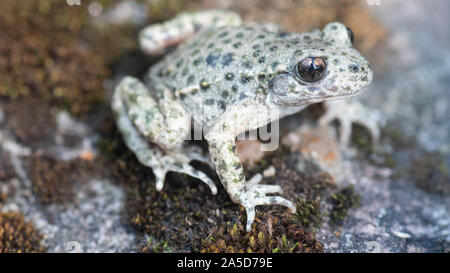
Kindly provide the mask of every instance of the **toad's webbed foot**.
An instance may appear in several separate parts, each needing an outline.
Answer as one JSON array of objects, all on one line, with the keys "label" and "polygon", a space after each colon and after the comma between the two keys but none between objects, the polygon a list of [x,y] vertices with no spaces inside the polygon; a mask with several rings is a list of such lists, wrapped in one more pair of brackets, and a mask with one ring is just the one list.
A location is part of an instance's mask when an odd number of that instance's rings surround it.
[{"label": "toad's webbed foot", "polygon": [[289,208],[293,214],[296,210],[294,203],[280,196],[267,196],[267,194],[282,193],[282,188],[278,185],[265,185],[259,184],[262,180],[262,176],[258,174],[248,181],[246,186],[245,197],[241,199],[243,200],[241,204],[245,207],[247,216],[246,230],[249,231],[251,230],[251,226],[254,221],[255,217],[255,206],[262,205],[281,205]]},{"label": "toad's webbed foot", "polygon": [[348,146],[350,139],[352,127],[352,122],[361,125],[369,130],[372,140],[374,143],[378,141],[380,134],[379,127],[384,124],[384,119],[380,112],[374,109],[369,109],[356,100],[349,101],[339,100],[337,101],[331,101],[325,102],[327,110],[325,114],[320,118],[319,123],[321,126],[329,123],[336,119],[340,122],[340,142],[341,146],[346,147]]}]

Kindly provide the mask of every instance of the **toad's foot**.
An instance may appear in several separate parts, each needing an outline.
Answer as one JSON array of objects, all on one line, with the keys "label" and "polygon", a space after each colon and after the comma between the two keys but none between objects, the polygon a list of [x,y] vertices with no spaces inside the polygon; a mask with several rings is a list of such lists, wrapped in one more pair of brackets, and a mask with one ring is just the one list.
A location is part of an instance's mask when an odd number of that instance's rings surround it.
[{"label": "toad's foot", "polygon": [[340,142],[341,146],[346,147],[348,146],[350,140],[352,123],[356,123],[363,126],[369,130],[372,140],[374,143],[378,141],[380,134],[379,127],[384,124],[384,119],[380,112],[373,109],[368,109],[359,102],[354,100],[350,102],[348,101],[341,100],[337,101],[331,101],[325,102],[327,110],[325,114],[320,118],[319,123],[321,126],[329,123],[338,118],[340,125]]},{"label": "toad's foot", "polygon": [[165,176],[167,172],[172,171],[180,173],[183,173],[196,178],[208,185],[213,195],[217,195],[217,188],[213,181],[204,173],[192,167],[189,163],[193,160],[209,163],[204,156],[196,151],[189,151],[185,154],[177,150],[171,151],[165,153],[167,154],[159,158],[159,163],[155,165],[151,165],[156,178],[156,189],[159,191],[163,189]]},{"label": "toad's foot", "polygon": [[160,148],[155,145],[150,144],[137,133],[139,132],[132,130],[131,123],[125,124],[129,122],[125,119],[121,119],[119,125],[122,128],[127,127],[128,129],[125,141],[128,147],[133,150],[140,163],[146,166],[151,167],[156,179],[156,189],[160,192],[163,188],[167,172],[172,171],[186,174],[196,178],[208,185],[213,195],[217,194],[217,187],[209,177],[204,173],[192,167],[189,163],[194,160],[208,162],[208,161],[199,151],[187,149],[186,150],[174,149],[163,152]]},{"label": "toad's foot", "polygon": [[263,185],[259,184],[262,180],[262,174],[257,174],[251,179],[247,182],[245,195],[244,193],[241,204],[245,207],[247,216],[246,229],[248,233],[251,229],[251,226],[254,221],[255,217],[255,206],[262,205],[280,205],[288,207],[292,213],[295,213],[296,209],[294,204],[290,201],[280,196],[267,196],[267,194],[276,193],[282,193],[282,188],[278,185]]},{"label": "toad's foot", "polygon": [[188,157],[190,161],[198,161],[206,164],[213,169],[214,169],[214,165],[211,160],[209,156],[203,151],[201,147],[194,145],[185,145],[180,153]]}]

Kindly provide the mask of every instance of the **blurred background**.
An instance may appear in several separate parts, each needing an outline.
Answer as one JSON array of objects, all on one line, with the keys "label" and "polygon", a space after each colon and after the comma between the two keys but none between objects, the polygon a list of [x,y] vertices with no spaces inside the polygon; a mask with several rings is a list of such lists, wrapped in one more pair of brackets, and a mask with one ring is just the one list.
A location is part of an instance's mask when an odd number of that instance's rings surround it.
[{"label": "blurred background", "polygon": [[[450,45],[450,2],[445,0],[245,0],[142,0],[136,1],[104,0],[92,1],[82,0],[16,1],[0,0],[0,252],[446,252],[450,250]],[[238,149],[248,177],[259,172],[264,174],[265,182],[282,185],[286,197],[296,202],[298,213],[292,216],[280,207],[260,208],[252,232],[244,232],[245,211],[231,202],[222,187],[217,196],[212,196],[206,187],[193,178],[171,173],[162,192],[155,192],[152,170],[141,166],[124,145],[114,123],[108,104],[114,84],[124,75],[142,76],[159,58],[144,56],[137,47],[137,34],[145,25],[170,19],[178,13],[211,8],[229,9],[239,13],[245,21],[273,22],[289,31],[302,32],[315,28],[322,29],[329,21],[341,21],[355,33],[355,48],[368,58],[374,69],[374,80],[366,92],[357,98],[370,108],[378,110],[386,121],[381,127],[382,135],[379,143],[372,143],[365,128],[354,127],[351,147],[343,152],[337,145],[337,123],[325,128],[317,128],[317,118],[325,111],[320,103],[282,121],[282,146],[270,155],[260,152],[258,141],[239,143]],[[213,178],[220,185],[214,171],[198,163],[192,163]]]}]

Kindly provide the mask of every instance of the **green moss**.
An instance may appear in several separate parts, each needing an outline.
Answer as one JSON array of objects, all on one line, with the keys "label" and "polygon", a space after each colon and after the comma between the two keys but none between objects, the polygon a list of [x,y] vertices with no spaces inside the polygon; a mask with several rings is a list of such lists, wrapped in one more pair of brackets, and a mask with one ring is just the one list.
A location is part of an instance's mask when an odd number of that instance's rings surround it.
[{"label": "green moss", "polygon": [[174,251],[169,247],[169,243],[167,242],[161,241],[157,241],[154,237],[150,236],[146,236],[145,244],[139,249],[139,252],[144,253],[170,253]]},{"label": "green moss", "polygon": [[219,200],[210,193],[208,193],[208,189],[191,178],[184,175],[174,174],[167,178],[165,189],[161,192],[156,191],[153,179],[149,177],[146,183],[139,183],[145,185],[131,185],[135,190],[129,189],[127,199],[127,207],[132,225],[145,234],[153,237],[159,240],[169,242],[167,246],[179,249],[190,249],[193,240],[203,238],[205,230],[209,230],[213,227],[213,223],[221,222],[230,216],[222,214],[218,215],[215,212],[221,208],[221,204],[220,199],[227,198],[222,194]]},{"label": "green moss", "polygon": [[338,225],[342,224],[343,220],[347,216],[348,210],[357,206],[361,200],[361,196],[355,192],[353,184],[349,186],[342,189],[337,193],[332,195],[330,199],[333,206],[330,215],[330,223],[333,225]]},{"label": "green moss", "polygon": [[46,248],[41,243],[43,237],[32,223],[26,222],[22,213],[18,212],[0,212],[0,253],[26,253],[45,252]]},{"label": "green moss", "polygon": [[79,45],[81,37],[87,26],[87,9],[75,8],[69,8],[64,1],[51,0],[44,3],[40,1],[8,1],[2,4],[0,12],[0,26],[4,33],[0,42],[0,70],[7,71],[0,78],[0,95],[12,99],[19,99],[25,97],[37,98],[66,109],[76,114],[86,113],[94,105],[102,101],[102,84],[107,74],[107,70],[101,58],[89,49],[83,51]]},{"label": "green moss", "polygon": [[315,239],[315,236],[293,220],[286,214],[263,214],[259,213],[258,217],[262,221],[256,221],[252,228],[251,232],[247,232],[244,227],[239,223],[222,225],[215,228],[208,238],[203,239],[194,246],[194,251],[204,253],[275,253],[279,252],[286,253],[312,253],[323,252],[323,245]]},{"label": "green moss", "polygon": [[316,228],[320,227],[323,219],[323,213],[322,213],[319,200],[308,200],[304,198],[299,198],[296,204],[297,211],[293,218],[296,222],[301,224],[303,227],[308,229],[311,228],[315,231]]},{"label": "green moss", "polygon": [[[79,6],[68,6],[65,1],[55,0],[42,1],[23,0],[3,2],[0,12],[0,27],[2,31],[2,38],[0,42],[0,70],[5,72],[0,75],[0,97],[12,100],[20,100],[24,98],[34,98],[46,103],[68,111],[73,114],[80,117],[90,113],[99,106],[107,103],[103,86],[104,81],[109,77],[111,64],[115,63],[127,52],[137,50],[137,26],[128,24],[105,26],[96,25],[89,14],[86,5]],[[149,16],[151,21],[160,21],[172,16],[184,7],[184,1],[176,0],[167,1],[141,1],[149,6]],[[118,1],[112,0],[100,0],[105,10]]]},{"label": "green moss", "polygon": [[[126,51],[137,48],[136,27],[129,25],[119,25],[99,27],[93,23],[86,7],[69,6],[63,1],[56,0],[40,1],[23,0],[25,1],[8,1],[2,4],[0,12],[0,28],[4,31],[0,43],[0,70],[7,71],[0,76],[0,96],[14,100],[31,97],[69,111],[78,116],[83,116],[105,102],[103,83],[110,73],[109,65]],[[106,7],[116,1],[110,0],[101,3]]]},{"label": "green moss", "polygon": [[[141,233],[160,242],[166,242],[166,246],[171,249],[189,251],[192,241],[203,237],[206,230],[212,229],[213,222],[220,222],[222,217],[228,218],[228,215],[221,214],[217,217],[216,212],[224,206],[226,210],[231,206],[237,209],[234,205],[224,205],[224,199],[228,198],[222,190],[217,196],[213,196],[207,186],[197,180],[185,175],[174,173],[168,173],[164,189],[160,192],[156,191],[154,176],[151,169],[140,164],[135,157],[123,144],[119,135],[114,134],[114,140],[117,136],[117,141],[105,138],[101,144],[104,149],[103,159],[115,181],[121,184],[126,190],[126,208],[129,221]],[[160,246],[153,244],[138,248],[142,251],[153,251],[160,250]],[[110,156],[105,157],[106,153]]]}]

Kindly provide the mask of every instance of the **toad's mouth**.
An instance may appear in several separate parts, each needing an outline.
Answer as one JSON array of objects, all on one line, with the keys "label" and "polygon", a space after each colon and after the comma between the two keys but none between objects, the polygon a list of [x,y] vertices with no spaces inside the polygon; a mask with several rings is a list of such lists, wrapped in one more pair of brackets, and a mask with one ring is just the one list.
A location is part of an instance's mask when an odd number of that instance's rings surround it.
[{"label": "toad's mouth", "polygon": [[314,98],[308,97],[310,98],[299,98],[301,99],[295,98],[291,98],[287,100],[279,97],[279,96],[272,94],[274,93],[269,93],[268,97],[267,98],[268,102],[280,106],[304,106],[306,105],[318,103],[326,101],[332,101],[344,99],[355,96],[366,90],[366,88],[364,88],[356,92],[352,93],[348,93],[337,95],[325,95],[318,97]]}]

